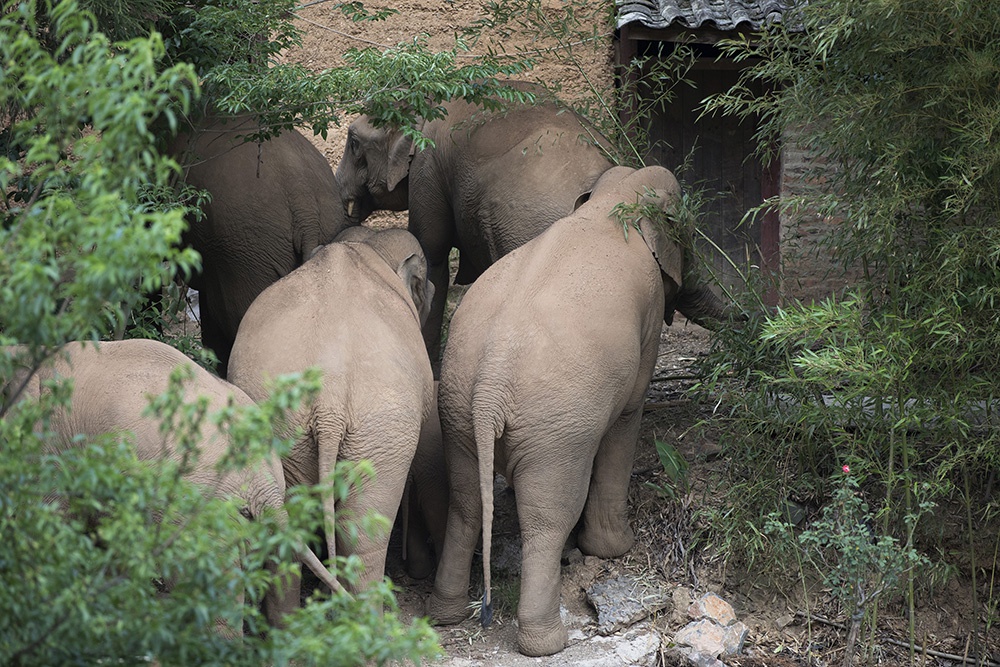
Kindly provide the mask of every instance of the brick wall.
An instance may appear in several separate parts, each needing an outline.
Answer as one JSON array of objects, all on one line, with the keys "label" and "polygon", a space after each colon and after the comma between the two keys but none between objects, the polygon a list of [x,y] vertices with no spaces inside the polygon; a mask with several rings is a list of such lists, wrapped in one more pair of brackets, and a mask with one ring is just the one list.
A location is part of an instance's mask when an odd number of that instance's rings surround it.
[{"label": "brick wall", "polygon": [[[808,210],[782,211],[780,218],[779,243],[782,275],[780,293],[781,302],[785,304],[800,301],[807,303],[822,300],[832,295],[840,295],[851,283],[855,272],[847,271],[833,256],[834,250],[829,242],[830,232],[842,221]],[[789,130],[783,139],[781,183],[782,197],[805,194],[817,185],[809,180],[810,171],[823,166],[822,159],[811,154],[796,141],[797,132]]]}]

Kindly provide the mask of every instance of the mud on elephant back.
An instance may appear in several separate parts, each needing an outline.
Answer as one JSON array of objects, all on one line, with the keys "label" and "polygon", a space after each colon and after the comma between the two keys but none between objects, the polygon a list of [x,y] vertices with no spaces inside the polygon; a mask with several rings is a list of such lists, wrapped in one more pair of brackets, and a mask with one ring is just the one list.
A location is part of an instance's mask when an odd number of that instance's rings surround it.
[{"label": "mud on elephant back", "polygon": [[537,85],[507,82],[509,86],[536,94],[535,104],[515,104],[504,110],[489,112],[460,100],[446,103],[446,118],[417,124],[417,129],[434,142],[434,147],[418,151],[400,128],[374,127],[366,116],[350,125],[345,150],[337,171],[346,214],[350,222],[361,223],[374,209],[409,210],[409,229],[424,248],[436,294],[423,337],[436,370],[440,354],[440,340],[449,276],[448,256],[451,248],[459,248],[458,284],[470,284],[494,262],[542,232],[556,220],[571,213],[581,196],[589,192],[601,174],[611,167],[609,142],[585,121]]},{"label": "mud on elephant back", "polygon": [[301,134],[293,129],[261,142],[247,140],[260,126],[252,116],[229,119],[206,119],[179,135],[168,152],[182,165],[184,184],[210,194],[199,215],[190,215],[184,241],[202,255],[202,271],[189,282],[191,287],[198,290],[203,344],[214,351],[219,360],[218,373],[225,378],[229,356],[240,322],[252,302],[264,289],[305,262],[318,245],[328,243],[347,226],[337,182],[325,157]]},{"label": "mud on elephant back", "polygon": [[514,489],[523,545],[520,594],[517,612],[519,650],[536,657],[562,651],[568,635],[560,617],[560,558],[566,540],[582,514],[584,524],[577,543],[584,553],[604,558],[621,556],[635,541],[629,522],[627,496],[644,400],[654,367],[663,323],[671,321],[675,307],[693,320],[726,320],[727,308],[704,286],[686,283],[685,253],[674,232],[645,216],[629,219],[627,233],[615,207],[633,204],[665,211],[680,193],[672,173],[658,166],[637,170],[617,166],[601,176],[589,201],[531,241],[496,262],[467,291],[452,320],[442,365],[439,406],[450,488],[445,545],[426,612],[439,623],[455,623],[467,618],[471,562],[481,534],[483,543],[484,579],[483,621],[488,623],[491,608],[490,569],[494,471],[501,473]]}]

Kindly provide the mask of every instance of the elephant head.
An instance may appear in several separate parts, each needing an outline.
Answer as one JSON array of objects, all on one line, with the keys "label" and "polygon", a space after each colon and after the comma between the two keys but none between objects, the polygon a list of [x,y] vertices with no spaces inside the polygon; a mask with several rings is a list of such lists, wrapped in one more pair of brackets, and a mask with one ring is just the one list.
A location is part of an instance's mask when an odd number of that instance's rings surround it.
[{"label": "elephant head", "polygon": [[[674,311],[679,311],[692,322],[711,330],[734,318],[739,319],[732,306],[718,297],[709,286],[697,278],[691,263],[693,252],[691,238],[679,238],[683,231],[663,224],[661,215],[657,221],[642,215],[637,223],[641,236],[660,266],[665,287],[664,320],[668,325],[672,324]],[[592,194],[638,179],[646,186],[639,198],[639,205],[650,205],[665,212],[669,218],[671,209],[681,190],[674,176],[663,167],[648,167],[638,172],[628,167],[614,167],[604,174],[595,186]],[[672,283],[674,289],[666,288]]]},{"label": "elephant head", "polygon": [[418,242],[410,233],[402,229],[388,229],[376,232],[363,227],[354,227],[346,230],[337,237],[337,242],[362,243],[370,247],[383,259],[403,282],[413,301],[421,327],[425,323],[429,314],[435,288],[428,278],[428,269],[426,259]]},{"label": "elephant head", "polygon": [[400,211],[408,208],[408,177],[410,162],[414,152],[414,143],[401,129],[388,127],[375,127],[365,115],[350,125],[345,151],[336,173],[346,216],[349,224],[359,224],[375,210],[383,209]]}]

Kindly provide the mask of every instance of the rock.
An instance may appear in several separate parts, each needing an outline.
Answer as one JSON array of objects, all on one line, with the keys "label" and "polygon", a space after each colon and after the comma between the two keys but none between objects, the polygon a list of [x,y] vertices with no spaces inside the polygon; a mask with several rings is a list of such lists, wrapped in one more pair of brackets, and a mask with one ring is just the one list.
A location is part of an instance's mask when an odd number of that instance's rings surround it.
[{"label": "rock", "polygon": [[707,593],[698,600],[691,604],[688,610],[688,614],[691,618],[696,619],[708,618],[723,626],[727,626],[736,622],[736,616],[734,610],[730,604],[714,593]]},{"label": "rock", "polygon": [[741,651],[749,630],[746,625],[738,621],[728,626],[722,626],[710,619],[706,618],[689,624],[675,634],[674,642],[678,645],[689,647],[695,652],[713,657],[738,655]]},{"label": "rock", "polygon": [[688,621],[689,617],[685,615],[692,602],[691,591],[684,586],[677,586],[672,592],[673,607],[672,622],[675,625],[682,625]]},{"label": "rock", "polygon": [[723,643],[723,649],[721,655],[727,657],[741,654],[749,629],[744,623],[738,621],[733,624],[725,628]]},{"label": "rock", "polygon": [[676,633],[674,641],[682,651],[686,651],[689,661],[702,667],[716,667],[720,656],[726,657],[738,655],[742,650],[749,628],[743,623],[738,621],[731,605],[714,593],[708,593],[690,605],[688,609],[689,616],[696,619]]},{"label": "rock", "polygon": [[661,642],[661,638],[658,632],[647,625],[631,630],[621,637],[593,638],[592,643],[592,648],[599,648],[602,643],[607,643],[608,649],[604,656],[576,662],[571,664],[590,667],[645,666],[653,667],[658,664],[658,658]]},{"label": "rock", "polygon": [[674,640],[677,645],[691,647],[695,652],[717,657],[723,652],[724,628],[708,618],[697,621],[691,622],[676,633]]},{"label": "rock", "polygon": [[606,636],[631,625],[671,605],[672,600],[662,588],[645,583],[627,574],[596,582],[586,589],[587,600],[596,609],[598,616],[598,633]]},{"label": "rock", "polygon": [[726,667],[725,663],[712,656],[696,652],[692,652],[685,654],[689,662],[697,667]]},{"label": "rock", "polygon": [[432,663],[440,667],[472,667],[476,666],[535,667],[542,665],[546,667],[656,667],[659,663],[661,640],[659,632],[648,623],[640,623],[621,635],[605,637],[595,636],[585,641],[570,644],[565,650],[552,656],[539,657],[529,657],[518,654],[502,654],[473,661],[453,657],[443,663]]}]

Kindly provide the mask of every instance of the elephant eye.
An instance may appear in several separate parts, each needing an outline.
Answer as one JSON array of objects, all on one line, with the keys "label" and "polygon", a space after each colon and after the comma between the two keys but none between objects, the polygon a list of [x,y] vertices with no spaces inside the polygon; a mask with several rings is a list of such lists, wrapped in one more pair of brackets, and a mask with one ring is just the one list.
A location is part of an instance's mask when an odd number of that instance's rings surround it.
[{"label": "elephant eye", "polygon": [[354,135],[349,138],[349,147],[352,153],[357,156],[359,149],[359,141]]}]

